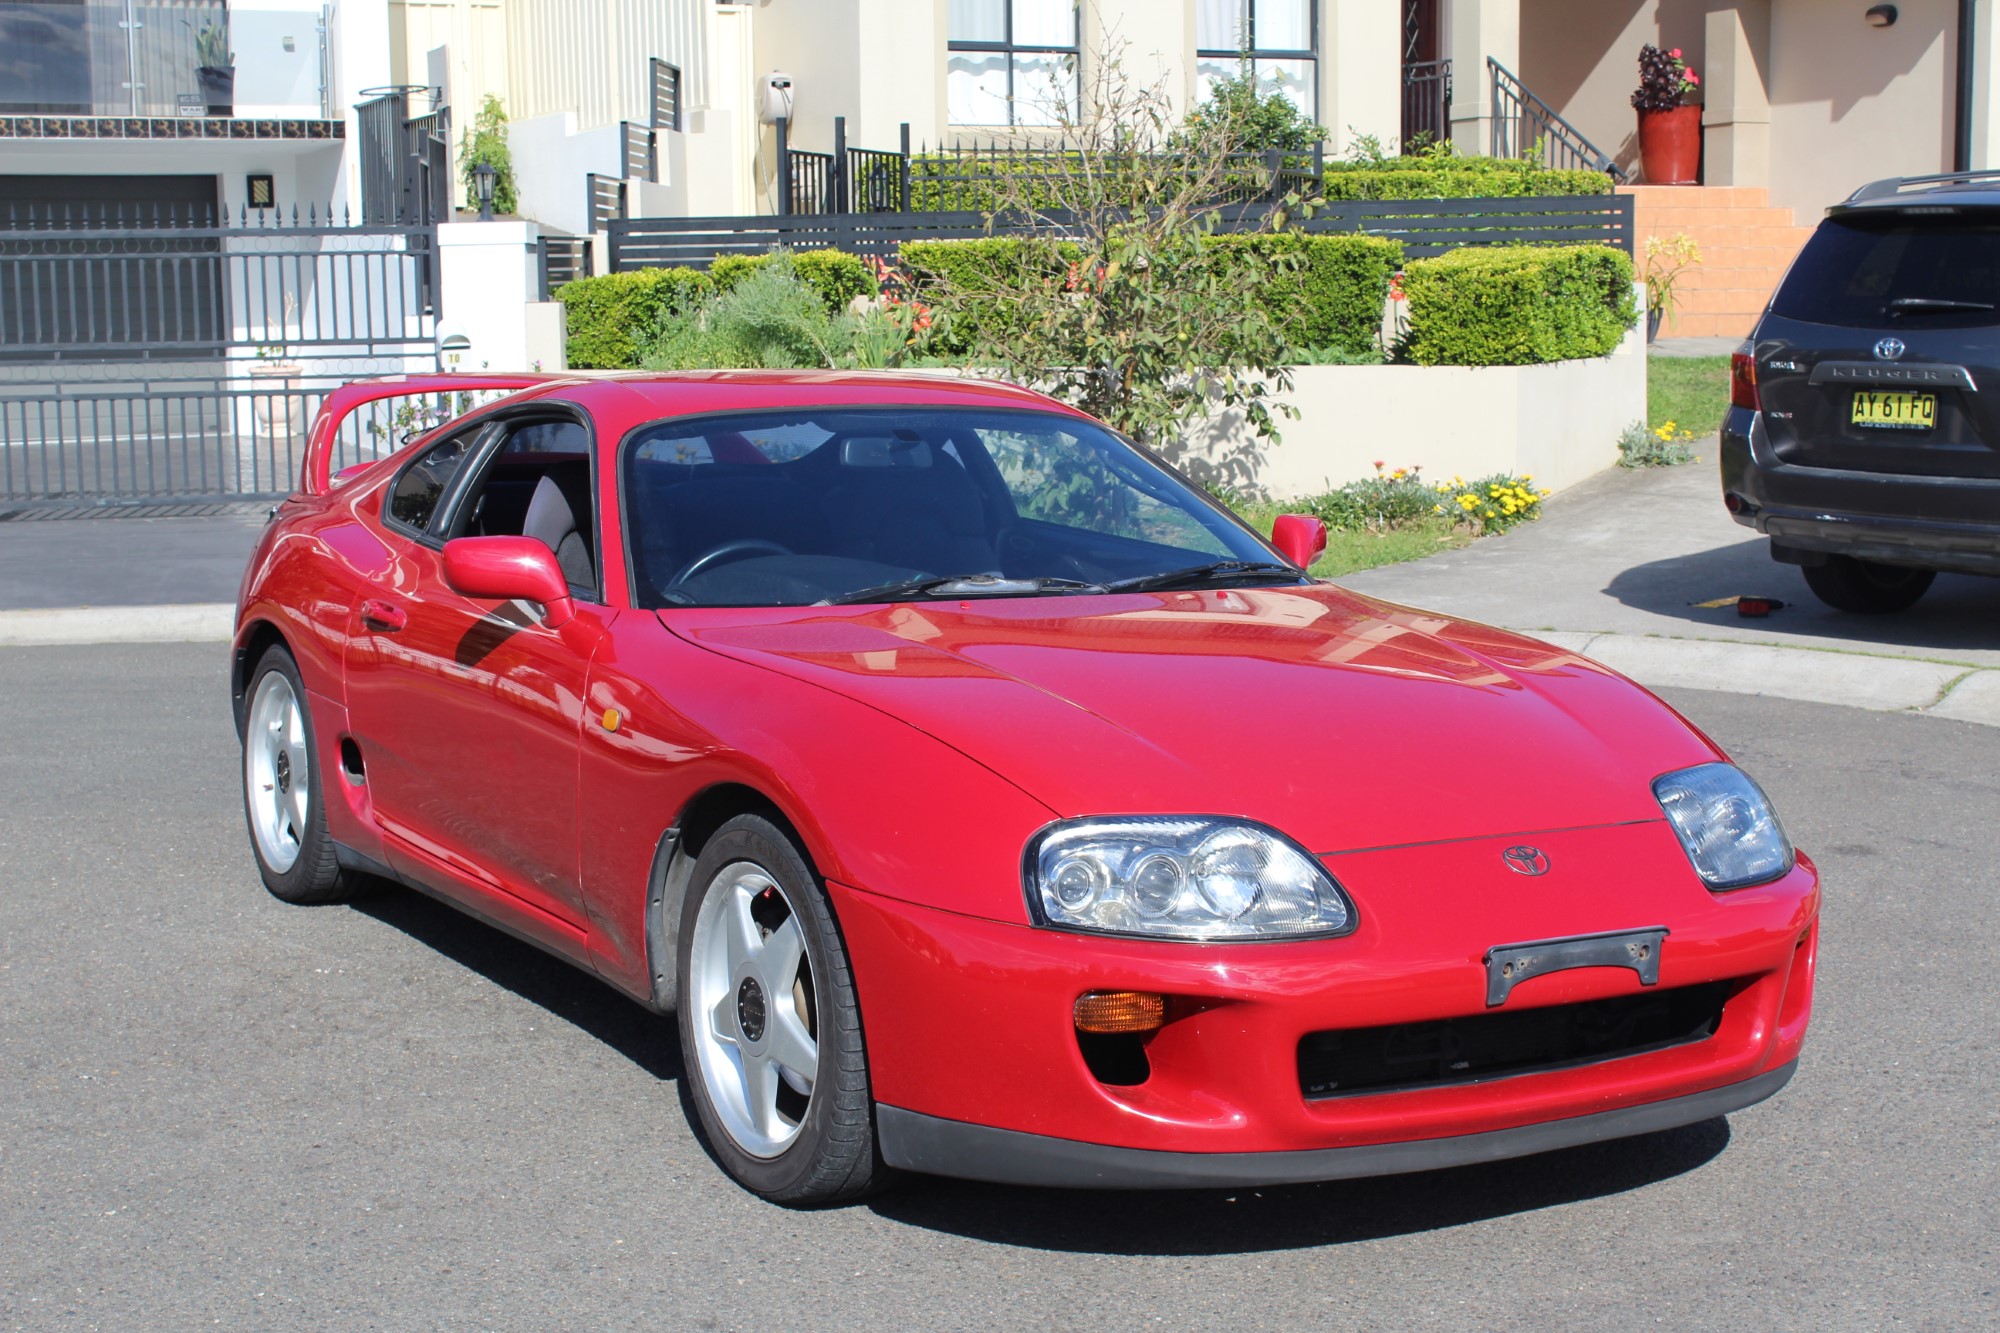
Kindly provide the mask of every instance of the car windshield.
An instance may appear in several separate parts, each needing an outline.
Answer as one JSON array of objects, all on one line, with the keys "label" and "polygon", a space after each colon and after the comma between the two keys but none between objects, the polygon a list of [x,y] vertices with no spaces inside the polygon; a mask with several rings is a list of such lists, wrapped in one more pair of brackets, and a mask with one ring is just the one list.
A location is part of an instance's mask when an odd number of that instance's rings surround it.
[{"label": "car windshield", "polygon": [[1875,329],[1980,327],[2000,323],[2000,217],[1989,213],[1965,214],[1954,211],[1939,215],[1896,212],[1850,214],[1823,222],[1804,247],[1774,298],[1772,312],[1784,318],[1827,325]]},{"label": "car windshield", "polygon": [[1135,447],[1092,422],[1048,411],[894,407],[810,409],[717,415],[652,423],[629,436],[623,456],[623,495],[641,605],[761,606],[1099,592],[1127,582],[1151,587],[1296,582],[1301,578],[1225,511]]}]

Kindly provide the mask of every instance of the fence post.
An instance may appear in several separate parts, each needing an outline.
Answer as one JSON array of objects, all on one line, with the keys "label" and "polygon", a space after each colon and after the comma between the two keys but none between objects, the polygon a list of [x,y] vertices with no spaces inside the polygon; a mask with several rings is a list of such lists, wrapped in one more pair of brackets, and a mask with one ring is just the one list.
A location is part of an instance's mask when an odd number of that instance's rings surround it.
[{"label": "fence post", "polygon": [[828,183],[829,211],[842,215],[849,211],[846,129],[844,116],[835,116],[834,123],[833,159],[830,165],[830,179]]},{"label": "fence post", "polygon": [[910,192],[911,166],[911,128],[909,122],[902,122],[900,128],[899,211],[906,212],[910,211],[912,206]]},{"label": "fence post", "polygon": [[788,129],[789,123],[788,118],[780,117],[775,120],[778,164],[778,192],[777,211],[780,216],[789,216],[792,210],[793,172],[790,154]]},{"label": "fence post", "polygon": [[1283,165],[1283,150],[1273,146],[1265,151],[1265,159],[1268,171],[1267,197],[1275,200],[1281,196]]},{"label": "fence post", "polygon": [[1324,140],[1315,140],[1313,147],[1313,177],[1310,198],[1323,193],[1325,188],[1325,149]]}]

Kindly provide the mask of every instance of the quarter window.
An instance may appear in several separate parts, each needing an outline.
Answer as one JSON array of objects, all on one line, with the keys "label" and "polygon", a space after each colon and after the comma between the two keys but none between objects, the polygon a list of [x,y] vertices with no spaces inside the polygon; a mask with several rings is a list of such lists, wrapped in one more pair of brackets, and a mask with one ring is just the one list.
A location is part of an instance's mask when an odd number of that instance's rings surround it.
[{"label": "quarter window", "polygon": [[1250,66],[1261,94],[1282,93],[1310,118],[1317,119],[1316,0],[1197,0],[1197,98],[1205,100],[1219,80],[1238,77],[1246,60]]},{"label": "quarter window", "polygon": [[1078,18],[1075,0],[948,0],[947,118],[952,125],[1039,127],[1054,126],[1074,118],[1079,93]]},{"label": "quarter window", "polygon": [[465,436],[445,441],[426,452],[400,476],[389,498],[388,517],[402,525],[420,532],[427,532],[440,500],[470,453],[471,437]]}]

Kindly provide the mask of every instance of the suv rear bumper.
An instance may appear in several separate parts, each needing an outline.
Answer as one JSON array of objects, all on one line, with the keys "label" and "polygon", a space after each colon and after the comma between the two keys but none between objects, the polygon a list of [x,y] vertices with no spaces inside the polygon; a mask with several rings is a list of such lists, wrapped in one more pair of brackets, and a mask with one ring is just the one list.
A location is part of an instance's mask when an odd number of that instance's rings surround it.
[{"label": "suv rear bumper", "polygon": [[1779,461],[1766,444],[1761,414],[1732,406],[1719,436],[1722,489],[1741,503],[1732,513],[1737,522],[1773,537],[1773,555],[1790,563],[1816,562],[1816,553],[1842,554],[1889,564],[2000,576],[2000,482],[1982,479],[1948,478],[1850,471],[1789,465]]}]

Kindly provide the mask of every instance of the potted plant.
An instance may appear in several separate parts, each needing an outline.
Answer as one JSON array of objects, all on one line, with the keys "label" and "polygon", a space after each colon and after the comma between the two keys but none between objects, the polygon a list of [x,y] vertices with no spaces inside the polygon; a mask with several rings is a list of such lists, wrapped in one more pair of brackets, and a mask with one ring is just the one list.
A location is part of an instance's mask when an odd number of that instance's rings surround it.
[{"label": "potted plant", "polygon": [[1670,237],[1652,236],[1646,241],[1643,280],[1646,286],[1647,321],[1647,342],[1654,341],[1663,321],[1674,313],[1677,305],[1677,283],[1685,270],[1702,262],[1698,244],[1683,232]]},{"label": "potted plant", "polygon": [[196,32],[195,39],[198,81],[210,116],[230,116],[233,112],[233,54],[228,45],[226,14],[219,22],[202,25]]},{"label": "potted plant", "polygon": [[1701,106],[1686,101],[1700,86],[1699,76],[1684,62],[1680,48],[1665,51],[1647,43],[1639,55],[1640,85],[1630,99],[1638,114],[1641,166],[1646,184],[1696,184],[1701,148]]}]

